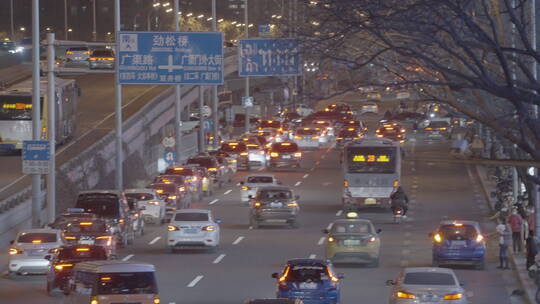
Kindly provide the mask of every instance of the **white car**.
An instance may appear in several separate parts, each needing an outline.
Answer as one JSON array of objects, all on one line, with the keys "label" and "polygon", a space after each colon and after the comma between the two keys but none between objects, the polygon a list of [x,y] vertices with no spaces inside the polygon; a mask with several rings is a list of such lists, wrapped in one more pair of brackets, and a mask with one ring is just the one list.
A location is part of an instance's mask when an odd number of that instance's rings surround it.
[{"label": "white car", "polygon": [[166,211],[166,202],[157,194],[155,189],[140,188],[138,189],[129,189],[125,190],[126,197],[136,199],[138,203],[138,207],[142,209],[142,216],[146,222],[159,223],[163,223],[165,219]]},{"label": "white car", "polygon": [[66,66],[69,65],[83,65],[88,66],[89,62],[89,58],[91,53],[88,47],[71,47],[66,50],[65,61],[66,59]]},{"label": "white car", "polygon": [[396,279],[387,281],[387,285],[392,286],[389,302],[391,304],[442,303],[463,304],[468,303],[466,294],[453,270],[445,268],[431,267],[413,267],[403,269]]},{"label": "white car", "polygon": [[372,102],[367,102],[362,105],[360,110],[360,114],[370,113],[374,113],[377,114],[378,112],[378,106],[376,103]]},{"label": "white car", "polygon": [[324,133],[318,128],[300,128],[295,131],[294,136],[294,140],[299,147],[303,149],[310,148],[314,149],[318,149],[320,145],[321,137]]},{"label": "white car", "polygon": [[314,111],[313,109],[304,104],[301,104],[297,106],[296,111],[299,115],[304,116],[304,117],[309,115],[313,113]]},{"label": "white car", "polygon": [[8,275],[17,274],[21,275],[32,274],[46,274],[50,267],[50,260],[45,257],[53,255],[58,247],[64,245],[64,241],[62,237],[62,231],[57,229],[27,229],[18,233],[17,238],[10,242],[11,246],[9,250],[8,269]]},{"label": "white car", "polygon": [[277,186],[281,184],[274,175],[268,174],[255,174],[251,175],[248,175],[245,180],[240,182],[241,188],[240,194],[241,198],[241,202],[246,203],[246,204],[250,201],[250,196],[254,197],[257,191],[257,188],[263,186]]},{"label": "white car", "polygon": [[196,209],[181,209],[174,213],[168,226],[168,234],[167,238],[169,251],[173,253],[178,249],[195,249],[218,248],[220,241],[220,229],[219,224],[222,221],[214,218],[210,210]]},{"label": "white car", "polygon": [[263,146],[255,143],[248,143],[246,144],[248,151],[248,157],[250,165],[250,167],[265,167],[266,165],[266,153]]}]

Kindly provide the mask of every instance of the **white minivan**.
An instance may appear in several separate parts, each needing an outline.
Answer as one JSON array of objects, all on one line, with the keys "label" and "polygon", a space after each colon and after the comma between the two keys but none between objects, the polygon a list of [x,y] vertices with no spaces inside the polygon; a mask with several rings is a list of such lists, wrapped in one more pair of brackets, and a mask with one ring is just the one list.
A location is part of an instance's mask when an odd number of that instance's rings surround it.
[{"label": "white minivan", "polygon": [[78,263],[74,268],[72,277],[69,283],[69,288],[65,291],[66,297],[64,303],[68,304],[89,303],[110,304],[115,303],[130,303],[153,304],[160,302],[155,274],[155,268],[152,264],[114,260],[96,261]]}]

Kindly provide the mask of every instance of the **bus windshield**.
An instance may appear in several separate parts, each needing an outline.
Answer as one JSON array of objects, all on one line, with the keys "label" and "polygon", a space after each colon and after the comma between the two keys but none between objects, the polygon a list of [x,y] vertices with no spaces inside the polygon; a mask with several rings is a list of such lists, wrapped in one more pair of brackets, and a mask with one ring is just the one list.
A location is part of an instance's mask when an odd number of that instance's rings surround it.
[{"label": "bus windshield", "polygon": [[348,173],[394,173],[396,170],[396,147],[348,147],[346,156],[347,158]]},{"label": "bus windshield", "polygon": [[[22,95],[18,96],[10,95],[0,95],[0,120],[6,121],[19,120],[24,120],[28,121],[32,120],[32,95]],[[43,109],[43,98],[40,98],[41,106]],[[41,111],[42,116],[43,111]]]}]

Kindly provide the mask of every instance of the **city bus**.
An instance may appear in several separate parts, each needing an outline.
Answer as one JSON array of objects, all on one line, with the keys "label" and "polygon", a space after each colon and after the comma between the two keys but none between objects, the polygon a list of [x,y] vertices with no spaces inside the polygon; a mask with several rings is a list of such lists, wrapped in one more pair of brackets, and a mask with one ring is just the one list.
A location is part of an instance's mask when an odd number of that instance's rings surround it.
[{"label": "city bus", "polygon": [[[4,90],[0,90],[0,151],[5,152],[14,151],[18,151],[22,149],[22,142],[26,140],[32,140],[32,80],[29,79],[13,85]],[[77,104],[80,91],[75,81],[76,80],[56,78],[56,143],[60,144],[64,143],[72,137],[77,125],[76,114]],[[40,83],[41,124],[42,122],[41,140],[47,140],[48,112],[47,81],[45,80]]]},{"label": "city bus", "polygon": [[401,170],[401,165],[403,154],[399,143],[385,138],[379,138],[368,137],[350,142],[345,145],[342,156],[342,167],[344,176],[343,189],[343,206],[345,211],[354,211],[364,207],[390,207],[391,202],[390,197],[395,191],[400,184]]}]

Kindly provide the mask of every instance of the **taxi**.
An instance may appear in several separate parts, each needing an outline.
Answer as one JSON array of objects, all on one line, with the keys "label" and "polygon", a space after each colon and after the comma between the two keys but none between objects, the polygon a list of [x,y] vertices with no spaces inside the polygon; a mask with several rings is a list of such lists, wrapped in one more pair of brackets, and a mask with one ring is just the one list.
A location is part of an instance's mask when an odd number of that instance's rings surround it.
[{"label": "taxi", "polygon": [[405,142],[405,135],[406,129],[402,128],[398,123],[394,122],[382,122],[378,129],[376,131],[376,136],[380,138],[386,138],[390,139],[394,141],[398,141],[401,143]]},{"label": "taxi", "polygon": [[348,212],[347,218],[337,220],[333,222],[330,229],[324,229],[323,232],[327,234],[325,252],[326,258],[334,263],[355,263],[366,264],[372,267],[378,267],[379,263],[380,249],[380,240],[379,236],[381,229],[376,230],[370,220],[364,219],[359,219],[356,212]]}]

